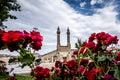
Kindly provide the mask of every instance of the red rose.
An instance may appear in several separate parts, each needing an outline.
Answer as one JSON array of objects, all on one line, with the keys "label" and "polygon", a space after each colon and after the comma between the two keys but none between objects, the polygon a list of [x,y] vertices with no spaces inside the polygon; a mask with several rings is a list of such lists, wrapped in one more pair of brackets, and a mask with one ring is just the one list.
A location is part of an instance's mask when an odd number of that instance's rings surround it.
[{"label": "red rose", "polygon": [[75,55],[78,55],[78,50],[76,50],[72,53]]},{"label": "red rose", "polygon": [[6,80],[18,80],[14,77],[9,77],[11,78],[7,78]]},{"label": "red rose", "polygon": [[3,42],[4,41],[8,48],[11,52],[18,49],[19,48],[18,45],[24,41],[24,39],[21,32],[19,31],[9,31],[5,33],[4,34],[2,37]]},{"label": "red rose", "polygon": [[[63,74],[63,76],[69,76],[70,74],[68,70],[65,70]],[[71,73],[71,70],[70,71]]]},{"label": "red rose", "polygon": [[31,37],[33,41],[39,41],[37,40],[42,41],[43,39],[43,38],[40,34],[40,33],[33,30],[34,31],[30,32]]},{"label": "red rose", "polygon": [[32,39],[30,33],[29,33],[26,31],[24,31],[23,34],[25,40],[23,44],[23,47],[26,48],[28,44],[32,42]]},{"label": "red rose", "polygon": [[49,72],[50,72],[48,68],[44,68],[43,71],[43,77],[45,78],[49,78],[50,74]]},{"label": "red rose", "polygon": [[32,41],[32,48],[36,50],[37,50],[41,49],[43,37],[40,35],[40,33],[33,30],[34,31],[30,32],[30,34]]},{"label": "red rose", "polygon": [[101,37],[102,40],[106,40],[109,36],[110,38],[110,34],[107,33],[102,36]]},{"label": "red rose", "polygon": [[41,41],[37,41],[37,42],[32,43],[32,48],[36,50],[37,50],[41,49],[42,43]]},{"label": "red rose", "polygon": [[51,77],[50,76],[50,72],[49,74],[50,70],[47,68],[45,68],[38,66],[33,70],[31,71],[33,72],[31,72],[34,77],[35,75],[35,79],[37,80],[47,78]]},{"label": "red rose", "polygon": [[86,43],[85,47],[86,47],[90,49],[95,49],[96,47],[94,42],[90,42]]},{"label": "red rose", "polygon": [[95,33],[91,34],[91,36],[89,38],[88,42],[91,42],[95,39],[96,33]]},{"label": "red rose", "polygon": [[83,47],[79,50],[81,51],[79,52],[84,54],[86,51],[86,47]]},{"label": "red rose", "polygon": [[81,65],[77,70],[77,72],[82,74],[83,75],[85,71],[85,66]]},{"label": "red rose", "polygon": [[62,62],[58,61],[55,62],[55,67],[57,68],[62,66]]},{"label": "red rose", "polygon": [[71,69],[73,68],[77,68],[78,64],[77,66],[77,60],[69,60],[66,65]]},{"label": "red rose", "polygon": [[98,68],[94,68],[88,72],[87,75],[87,80],[95,80],[95,76],[98,72],[99,71]]},{"label": "red rose", "polygon": [[75,75],[76,74],[76,70],[72,69],[71,68],[70,73],[71,75]]},{"label": "red rose", "polygon": [[116,35],[115,37],[114,35],[113,41],[111,41],[115,44],[117,44],[119,40]]},{"label": "red rose", "polygon": [[84,58],[83,60],[82,58],[80,64],[88,64],[89,63],[89,59],[88,58]]},{"label": "red rose", "polygon": [[9,31],[5,33],[2,38],[3,41],[8,44],[12,42],[17,42],[21,40],[22,38],[22,33],[18,31]]},{"label": "red rose", "polygon": [[102,75],[101,80],[116,80],[118,79],[114,79],[116,78],[112,75],[107,74],[103,76]]},{"label": "red rose", "polygon": [[120,52],[117,52],[117,55],[120,59]]},{"label": "red rose", "polygon": [[60,68],[55,68],[55,73],[56,75],[60,75],[61,71]]},{"label": "red rose", "polygon": [[105,32],[101,32],[96,34],[96,39],[100,40],[101,39],[104,34],[105,36]]}]

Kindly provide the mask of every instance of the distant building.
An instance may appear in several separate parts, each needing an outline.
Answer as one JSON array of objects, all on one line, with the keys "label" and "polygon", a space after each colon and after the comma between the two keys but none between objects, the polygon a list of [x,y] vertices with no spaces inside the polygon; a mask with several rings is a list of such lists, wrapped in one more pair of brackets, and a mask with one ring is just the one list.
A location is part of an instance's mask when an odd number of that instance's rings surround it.
[{"label": "distant building", "polygon": [[56,60],[65,61],[72,59],[73,55],[72,56],[73,50],[72,48],[71,50],[70,36],[70,31],[68,27],[66,34],[67,34],[67,45],[66,46],[62,46],[60,42],[60,30],[58,26],[57,31],[57,43],[56,50],[50,52],[46,54],[42,55],[41,60],[42,58],[42,62],[55,62]]}]

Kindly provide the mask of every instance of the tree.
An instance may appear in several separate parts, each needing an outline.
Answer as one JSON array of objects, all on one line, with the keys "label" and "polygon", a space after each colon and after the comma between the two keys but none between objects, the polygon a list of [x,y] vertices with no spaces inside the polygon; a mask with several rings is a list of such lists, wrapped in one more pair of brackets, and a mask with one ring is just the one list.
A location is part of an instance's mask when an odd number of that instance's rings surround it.
[{"label": "tree", "polygon": [[4,25],[3,26],[3,22],[8,20],[8,18],[13,19],[17,19],[17,17],[16,16],[11,14],[10,11],[22,11],[20,10],[21,6],[17,3],[17,0],[0,0],[0,28],[3,29],[7,27]]}]

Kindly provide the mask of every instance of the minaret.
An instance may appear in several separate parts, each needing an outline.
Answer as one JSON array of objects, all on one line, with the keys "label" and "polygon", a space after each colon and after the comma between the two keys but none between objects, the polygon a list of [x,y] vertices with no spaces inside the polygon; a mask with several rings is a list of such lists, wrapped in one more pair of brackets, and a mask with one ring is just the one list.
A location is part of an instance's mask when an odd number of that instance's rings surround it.
[{"label": "minaret", "polygon": [[71,50],[70,38],[70,31],[68,27],[67,32],[67,45]]},{"label": "minaret", "polygon": [[60,46],[60,30],[58,25],[57,32],[57,50]]}]

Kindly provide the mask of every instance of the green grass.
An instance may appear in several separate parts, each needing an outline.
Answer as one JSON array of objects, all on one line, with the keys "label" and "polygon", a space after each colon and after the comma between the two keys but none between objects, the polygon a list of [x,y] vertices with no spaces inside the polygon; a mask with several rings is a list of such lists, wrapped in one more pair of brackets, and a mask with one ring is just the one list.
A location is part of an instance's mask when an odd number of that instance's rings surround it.
[{"label": "green grass", "polygon": [[[24,76],[18,75],[14,78],[17,78],[17,80],[33,80],[35,79],[29,76]],[[0,76],[0,80],[4,80],[10,76]]]},{"label": "green grass", "polygon": [[5,80],[7,77],[8,76],[0,76],[0,80]]}]

